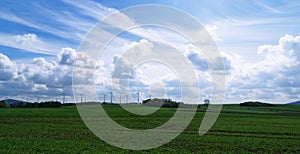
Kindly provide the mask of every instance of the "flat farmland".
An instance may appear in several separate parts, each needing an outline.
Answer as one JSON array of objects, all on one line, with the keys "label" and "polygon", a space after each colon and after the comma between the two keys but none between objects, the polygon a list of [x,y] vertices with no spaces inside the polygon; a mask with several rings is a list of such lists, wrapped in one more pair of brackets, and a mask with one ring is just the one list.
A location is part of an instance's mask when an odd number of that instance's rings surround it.
[{"label": "flat farmland", "polygon": [[[205,113],[205,106],[202,106],[195,115],[193,120],[183,133],[170,142],[160,147],[154,149],[139,151],[126,150],[111,146],[98,138],[87,128],[81,119],[75,105],[71,106],[59,108],[10,108],[0,109],[0,153],[300,153],[300,105],[278,105],[275,107],[241,107],[238,105],[224,105],[221,113],[218,119],[212,128],[203,136],[198,136],[198,130],[202,119]],[[144,116],[137,116],[127,112],[117,105],[104,105],[105,109],[112,119],[126,127],[136,129],[149,129],[160,125],[167,121],[177,109],[173,108],[162,108],[152,114]]]}]

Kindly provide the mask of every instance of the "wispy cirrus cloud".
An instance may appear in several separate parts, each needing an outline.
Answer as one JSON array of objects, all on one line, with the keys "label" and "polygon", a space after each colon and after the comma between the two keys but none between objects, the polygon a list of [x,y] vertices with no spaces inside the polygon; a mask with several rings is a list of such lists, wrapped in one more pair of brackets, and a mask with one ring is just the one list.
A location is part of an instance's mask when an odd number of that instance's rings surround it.
[{"label": "wispy cirrus cloud", "polygon": [[87,1],[84,4],[79,1],[65,0],[63,0],[63,2],[73,6],[77,8],[81,14],[85,15],[85,16],[93,18],[97,20],[98,20],[107,16],[112,13],[117,11],[117,10],[112,8],[106,7],[99,3],[92,1]]},{"label": "wispy cirrus cloud", "polygon": [[[11,4],[13,7],[15,2],[7,3],[8,6],[0,8],[0,20],[13,23],[14,27],[10,27],[11,31],[7,31],[8,27],[2,30],[0,29],[1,36],[0,37],[0,45],[20,49],[26,51],[54,55],[63,47],[77,47],[88,31],[102,18],[111,13],[114,9],[107,8],[98,3],[90,1],[86,3],[82,3],[70,1],[60,1],[57,3],[47,3],[47,5],[42,2],[37,3],[28,1],[26,4],[17,5],[16,9],[26,10],[26,14],[24,11],[13,11],[9,9]],[[21,43],[16,40],[16,37],[25,37],[27,36],[35,36],[33,40],[25,40]]]},{"label": "wispy cirrus cloud", "polygon": [[19,35],[15,35],[7,33],[0,33],[0,44],[6,46],[21,49],[27,51],[38,53],[46,54],[51,55],[56,55],[58,51],[60,51],[61,48],[67,45],[58,41],[52,40],[45,40],[41,38],[39,38],[36,34],[32,33],[25,34]]}]

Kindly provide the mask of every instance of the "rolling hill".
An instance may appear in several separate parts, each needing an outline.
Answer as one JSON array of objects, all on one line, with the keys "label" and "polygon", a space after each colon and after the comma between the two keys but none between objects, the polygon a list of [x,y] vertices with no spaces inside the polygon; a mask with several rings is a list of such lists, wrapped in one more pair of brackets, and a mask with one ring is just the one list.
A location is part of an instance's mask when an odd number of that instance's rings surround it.
[{"label": "rolling hill", "polygon": [[10,104],[14,104],[23,103],[24,101],[12,99],[6,99],[2,101],[6,102],[4,103],[8,105]]},{"label": "rolling hill", "polygon": [[296,102],[291,102],[287,104],[300,105],[300,101],[294,101]]}]

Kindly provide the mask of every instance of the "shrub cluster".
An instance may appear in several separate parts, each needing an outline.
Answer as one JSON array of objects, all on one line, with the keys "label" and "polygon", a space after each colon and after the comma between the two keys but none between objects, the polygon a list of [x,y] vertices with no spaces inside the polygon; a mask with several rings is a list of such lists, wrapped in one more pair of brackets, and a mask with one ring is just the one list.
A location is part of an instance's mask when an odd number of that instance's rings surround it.
[{"label": "shrub cluster", "polygon": [[4,100],[0,101],[0,108],[6,108],[6,105]]}]

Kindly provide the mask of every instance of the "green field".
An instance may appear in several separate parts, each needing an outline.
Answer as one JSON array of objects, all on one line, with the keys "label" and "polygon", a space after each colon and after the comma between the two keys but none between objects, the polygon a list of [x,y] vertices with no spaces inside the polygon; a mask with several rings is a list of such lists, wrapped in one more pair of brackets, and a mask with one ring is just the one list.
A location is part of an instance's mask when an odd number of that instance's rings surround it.
[{"label": "green field", "polygon": [[[80,117],[75,106],[56,108],[10,108],[0,109],[0,153],[101,153],[193,153],[292,153],[300,153],[300,105],[282,105],[274,107],[261,107],[257,108],[249,107],[241,107],[238,105],[225,105],[217,121],[209,132],[203,136],[198,136],[198,130],[206,108],[202,107],[196,114],[192,122],[184,132],[172,141],[158,148],[142,151],[130,151],[111,146],[99,139],[85,126]],[[170,118],[176,109],[168,108],[163,108],[153,114],[145,116],[137,116],[124,112],[118,105],[105,105],[105,109],[113,119],[122,125],[130,128],[141,129],[145,129],[162,124]]]}]

